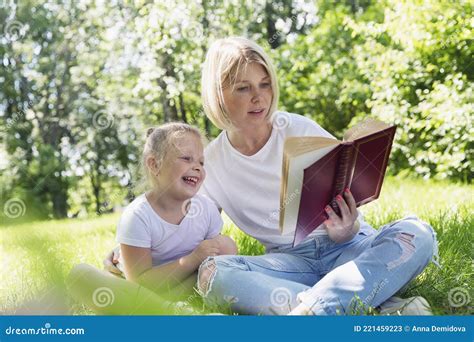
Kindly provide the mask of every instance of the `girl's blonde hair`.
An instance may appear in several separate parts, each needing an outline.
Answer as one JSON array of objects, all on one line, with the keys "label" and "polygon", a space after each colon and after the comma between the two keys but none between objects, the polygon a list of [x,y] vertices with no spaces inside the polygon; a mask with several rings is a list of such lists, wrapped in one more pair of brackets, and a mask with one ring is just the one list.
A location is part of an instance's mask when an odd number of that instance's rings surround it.
[{"label": "girl's blonde hair", "polygon": [[279,97],[279,91],[275,69],[270,58],[258,44],[246,38],[240,37],[230,37],[215,41],[210,47],[207,53],[202,72],[201,87],[202,100],[205,113],[215,126],[221,129],[230,129],[234,127],[226,110],[224,103],[223,88],[234,85],[241,70],[249,64],[253,62],[257,63],[263,66],[270,77],[273,96],[271,104],[267,115],[267,119],[276,111]]},{"label": "girl's blonde hair", "polygon": [[168,153],[176,151],[176,140],[180,138],[186,133],[190,133],[194,134],[204,143],[203,137],[199,129],[188,124],[176,122],[170,122],[157,127],[148,128],[146,135],[146,139],[141,160],[141,171],[143,178],[136,191],[143,191],[153,185],[153,175],[151,174],[146,162],[149,157],[151,156],[155,157],[158,167],[162,165],[163,161]]}]

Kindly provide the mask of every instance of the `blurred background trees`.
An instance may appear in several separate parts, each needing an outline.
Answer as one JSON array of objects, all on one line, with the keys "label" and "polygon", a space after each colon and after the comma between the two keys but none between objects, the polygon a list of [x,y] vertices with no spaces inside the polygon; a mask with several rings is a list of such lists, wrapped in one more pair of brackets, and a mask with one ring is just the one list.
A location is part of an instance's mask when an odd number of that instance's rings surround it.
[{"label": "blurred background trees", "polygon": [[119,1],[103,2],[89,1],[59,2],[3,0],[0,4],[0,186],[3,221],[20,217],[29,218],[70,217],[100,214],[111,210],[133,196],[133,185],[137,180],[137,168],[146,127],[173,120],[180,120],[199,126],[212,138],[220,132],[203,116],[200,99],[200,67],[209,44],[217,38],[232,35],[244,35],[257,41],[272,55],[278,70],[281,91],[280,108],[311,117],[339,138],[348,126],[369,115],[399,126],[389,169],[390,173],[471,183],[473,172],[473,28],[472,1],[384,1],[224,0],[178,1],[171,2]]}]

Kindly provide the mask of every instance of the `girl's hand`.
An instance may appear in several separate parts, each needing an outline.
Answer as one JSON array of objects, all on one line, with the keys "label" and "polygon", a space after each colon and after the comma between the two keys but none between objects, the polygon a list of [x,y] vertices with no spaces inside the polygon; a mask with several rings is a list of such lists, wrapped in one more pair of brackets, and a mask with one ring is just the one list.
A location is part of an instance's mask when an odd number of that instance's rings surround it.
[{"label": "girl's hand", "polygon": [[339,217],[330,206],[325,207],[326,212],[329,217],[324,223],[327,228],[328,234],[331,239],[337,243],[343,243],[352,239],[359,229],[359,223],[357,220],[358,215],[355,200],[347,187],[344,192],[344,198],[340,195],[336,195],[336,201],[340,209],[342,217]]},{"label": "girl's hand", "polygon": [[216,256],[220,254],[220,245],[219,241],[215,238],[211,239],[205,240],[203,240],[196,248],[191,254],[194,258],[196,258],[199,264],[203,261],[209,256]]},{"label": "girl's hand", "polygon": [[117,265],[119,261],[120,253],[120,246],[118,246],[108,253],[106,257],[103,261],[104,269],[107,271],[117,275],[123,276],[123,274],[121,270],[117,267]]},{"label": "girl's hand", "polygon": [[220,247],[219,248],[219,255],[237,255],[238,253],[238,249],[236,244],[233,239],[228,236],[219,234],[213,239],[216,239],[219,243]]}]

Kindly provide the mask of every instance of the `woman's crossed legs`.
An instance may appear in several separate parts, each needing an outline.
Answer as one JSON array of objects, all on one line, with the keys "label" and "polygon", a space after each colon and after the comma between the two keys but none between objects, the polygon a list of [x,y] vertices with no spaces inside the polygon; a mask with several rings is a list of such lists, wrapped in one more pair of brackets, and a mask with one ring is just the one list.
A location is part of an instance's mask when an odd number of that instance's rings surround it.
[{"label": "woman's crossed legs", "polygon": [[412,279],[422,272],[437,251],[437,244],[433,228],[413,216],[386,225],[372,235],[359,234],[350,242],[339,245],[334,243],[326,236],[319,236],[296,247],[260,256],[221,256],[208,258],[200,267],[198,278],[198,288],[207,305],[223,307],[230,306],[233,311],[248,314],[286,314],[302,304],[317,315],[348,314],[353,309],[369,306],[376,307],[392,296]]}]

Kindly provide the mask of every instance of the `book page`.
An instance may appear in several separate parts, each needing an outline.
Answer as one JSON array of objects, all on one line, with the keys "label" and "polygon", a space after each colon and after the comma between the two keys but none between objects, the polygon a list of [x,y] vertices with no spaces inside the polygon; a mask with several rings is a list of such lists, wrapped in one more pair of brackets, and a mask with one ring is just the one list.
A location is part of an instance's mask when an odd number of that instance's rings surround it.
[{"label": "book page", "polygon": [[282,173],[280,195],[280,229],[284,211],[284,203],[287,203],[287,193],[289,161],[294,157],[310,152],[329,146],[336,145],[340,143],[338,140],[332,138],[308,136],[298,137],[295,136],[286,138],[284,145],[282,167]]},{"label": "book page", "polygon": [[340,142],[339,140],[332,138],[321,137],[307,136],[302,137],[290,137],[285,140],[284,151],[284,155],[290,158],[316,150],[326,146],[336,144]]},{"label": "book page", "polygon": [[346,131],[343,138],[343,141],[353,141],[357,139],[374,133],[385,129],[391,126],[381,121],[377,120],[373,118],[367,118],[360,122]]},{"label": "book page", "polygon": [[334,144],[291,158],[288,160],[289,166],[288,164],[287,182],[286,193],[281,204],[280,224],[280,228],[283,235],[294,232],[297,222],[304,175],[304,170],[326,155],[338,146],[339,146],[339,142],[333,139]]}]

